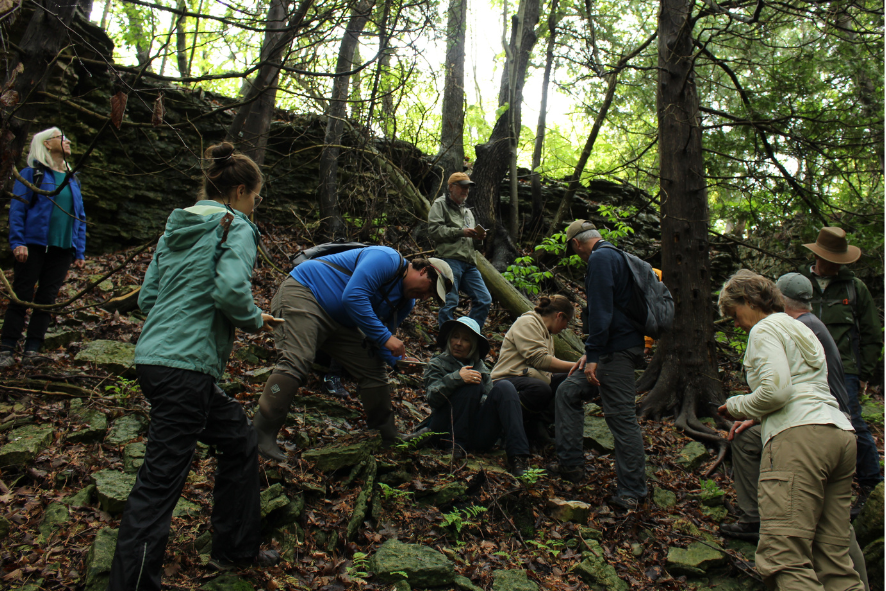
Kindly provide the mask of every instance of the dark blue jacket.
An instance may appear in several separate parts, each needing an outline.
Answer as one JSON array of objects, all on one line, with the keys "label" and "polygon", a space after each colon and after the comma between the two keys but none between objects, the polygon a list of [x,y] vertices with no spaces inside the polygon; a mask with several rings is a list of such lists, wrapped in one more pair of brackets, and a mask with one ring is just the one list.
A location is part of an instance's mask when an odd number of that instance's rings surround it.
[{"label": "dark blue jacket", "polygon": [[623,307],[632,301],[634,287],[631,272],[624,258],[618,250],[602,247],[609,242],[601,240],[596,243],[588,261],[585,282],[588,306],[587,313],[587,326],[588,334],[585,347],[588,362],[597,363],[601,356],[634,347],[644,347],[644,335],[636,329],[627,314],[631,313],[636,319],[642,316],[635,311],[626,311]]},{"label": "dark blue jacket", "polygon": [[[55,206],[51,198],[43,195],[34,195],[32,191],[19,181],[15,181],[12,193],[23,198],[26,202],[15,199],[11,200],[9,215],[9,241],[12,249],[21,246],[46,246],[51,214]],[[73,197],[74,213],[71,247],[75,250],[75,260],[85,259],[85,238],[86,231],[85,214],[79,182],[75,178],[68,181]],[[57,187],[52,172],[48,170],[44,173],[40,189],[51,191]],[[21,171],[21,176],[29,182],[33,182],[34,168],[28,167]]]},{"label": "dark blue jacket", "polygon": [[[396,250],[380,246],[364,247],[306,261],[295,267],[291,273],[292,277],[311,290],[318,304],[338,323],[350,328],[358,327],[369,340],[377,344],[382,358],[392,366],[398,360],[383,346],[414,307],[415,299],[403,299],[403,279],[399,276],[392,284],[390,280],[402,272],[402,258]],[[350,276],[319,261],[329,261],[351,272]]]}]

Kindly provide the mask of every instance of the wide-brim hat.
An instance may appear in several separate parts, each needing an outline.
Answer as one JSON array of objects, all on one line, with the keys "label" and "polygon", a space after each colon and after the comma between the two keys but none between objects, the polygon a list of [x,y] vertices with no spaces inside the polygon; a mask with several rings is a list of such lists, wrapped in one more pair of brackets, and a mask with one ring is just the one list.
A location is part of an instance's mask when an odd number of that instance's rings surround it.
[{"label": "wide-brim hat", "polygon": [[861,255],[861,250],[857,247],[848,244],[846,237],[846,233],[843,229],[835,227],[824,227],[821,230],[815,243],[802,245],[812,251],[815,255],[829,262],[837,264],[848,264],[853,263],[859,259]]},{"label": "wide-brim hat", "polygon": [[813,294],[813,288],[810,280],[806,277],[799,273],[793,272],[781,276],[776,282],[776,286],[785,297],[803,302],[808,302],[812,300]]},{"label": "wide-brim hat", "polygon": [[446,349],[446,343],[450,333],[456,326],[461,325],[467,326],[478,338],[478,344],[477,349],[480,359],[485,358],[489,351],[490,346],[487,339],[481,334],[479,325],[476,321],[469,317],[462,317],[456,320],[449,320],[443,323],[440,329],[437,339],[437,345],[444,350]]},{"label": "wide-brim hat", "polygon": [[429,262],[437,273],[436,294],[441,303],[445,303],[447,295],[454,286],[454,276],[450,266],[445,260],[437,258],[428,258]]},{"label": "wide-brim hat", "polygon": [[571,240],[580,233],[591,230],[596,230],[596,226],[591,222],[587,220],[576,220],[567,227],[566,234],[566,254],[575,254],[571,244]]},{"label": "wide-brim hat", "polygon": [[450,176],[448,180],[447,185],[458,184],[464,186],[474,186],[475,184],[466,173],[462,172],[455,172]]}]

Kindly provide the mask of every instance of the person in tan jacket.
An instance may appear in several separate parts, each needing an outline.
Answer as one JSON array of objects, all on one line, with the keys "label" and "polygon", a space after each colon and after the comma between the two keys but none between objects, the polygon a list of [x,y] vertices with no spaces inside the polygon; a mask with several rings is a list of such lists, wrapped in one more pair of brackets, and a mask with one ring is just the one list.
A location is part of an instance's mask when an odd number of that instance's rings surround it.
[{"label": "person in tan jacket", "polygon": [[[565,296],[556,295],[551,297],[541,297],[535,309],[525,313],[515,321],[507,333],[501,348],[498,361],[491,374],[493,381],[506,380],[514,385],[519,394],[528,437],[542,443],[550,440],[546,427],[554,414],[558,455],[560,462],[556,469],[564,479],[578,481],[584,474],[581,425],[583,420],[582,401],[590,398],[595,388],[589,384],[581,373],[570,379],[568,373],[575,363],[555,357],[554,336],[566,328],[574,315],[573,305]],[[555,396],[561,397],[561,388],[571,404],[554,404]],[[579,430],[577,436],[573,427],[578,417]]]}]

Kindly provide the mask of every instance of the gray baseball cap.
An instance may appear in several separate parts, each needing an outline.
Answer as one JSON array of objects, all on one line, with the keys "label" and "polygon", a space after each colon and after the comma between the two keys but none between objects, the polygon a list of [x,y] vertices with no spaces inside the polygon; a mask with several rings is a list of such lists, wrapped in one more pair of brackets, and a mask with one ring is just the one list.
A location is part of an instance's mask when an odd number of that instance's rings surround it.
[{"label": "gray baseball cap", "polygon": [[799,273],[793,272],[784,275],[779,278],[776,283],[776,287],[780,290],[785,297],[795,300],[806,302],[810,301],[813,296],[813,290],[812,285],[809,279]]}]

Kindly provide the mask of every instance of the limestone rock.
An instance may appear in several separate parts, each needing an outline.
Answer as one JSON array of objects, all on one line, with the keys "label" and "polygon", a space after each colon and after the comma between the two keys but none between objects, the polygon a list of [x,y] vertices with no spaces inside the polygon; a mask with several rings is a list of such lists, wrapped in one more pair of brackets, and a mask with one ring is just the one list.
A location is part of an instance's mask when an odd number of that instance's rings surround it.
[{"label": "limestone rock", "polygon": [[570,501],[554,497],[548,500],[547,505],[548,513],[551,518],[561,521],[569,521],[581,524],[587,523],[591,510],[591,505],[585,502],[574,500]]},{"label": "limestone rock", "polygon": [[302,455],[302,459],[315,463],[317,469],[323,472],[328,472],[357,464],[373,452],[379,445],[381,439],[376,439],[345,446],[333,446],[305,451]]},{"label": "limestone rock", "polygon": [[38,530],[45,540],[48,538],[66,522],[69,520],[69,512],[67,507],[61,503],[51,503],[45,510],[43,519],[40,525],[38,526]]},{"label": "limestone rock", "polygon": [[539,591],[539,586],[528,578],[525,570],[493,570],[493,591]]},{"label": "limestone rock", "polygon": [[598,541],[602,540],[603,535],[601,531],[592,527],[584,526],[579,526],[578,528],[579,534],[583,539],[588,540],[593,540]]},{"label": "limestone rock", "polygon": [[74,358],[75,363],[82,365],[94,365],[103,370],[115,375],[130,377],[135,377],[134,364],[135,344],[106,340],[96,340],[88,343]]},{"label": "limestone rock", "polygon": [[8,443],[0,447],[0,467],[29,464],[46,448],[53,442],[53,430],[51,425],[26,425],[11,432],[8,437]]},{"label": "limestone rock", "polygon": [[255,591],[254,585],[250,582],[235,575],[226,574],[211,580],[199,588],[203,591]]},{"label": "limestone rock", "polygon": [[112,562],[116,547],[118,530],[106,528],[99,531],[96,535],[93,543],[88,553],[86,560],[85,591],[106,591]]},{"label": "limestone rock", "polygon": [[92,476],[96,489],[99,505],[101,509],[113,515],[122,513],[129,494],[136,480],[136,475],[109,469],[95,472]]},{"label": "limestone rock", "polygon": [[129,414],[121,417],[114,421],[105,439],[106,443],[117,445],[121,445],[127,443],[136,438],[146,431],[148,420],[140,414]]},{"label": "limestone rock", "polygon": [[659,487],[655,487],[653,491],[653,501],[660,509],[667,509],[676,505],[677,501],[676,494],[671,491]]},{"label": "limestone rock", "polygon": [[316,411],[328,417],[336,417],[350,419],[360,418],[361,413],[345,406],[337,402],[316,396],[294,396],[292,406],[295,408],[305,408],[305,410]]},{"label": "limestone rock", "polygon": [[606,423],[604,418],[587,415],[584,418],[584,430],[583,434],[584,440],[584,448],[593,449],[603,454],[614,452],[614,439]]},{"label": "limestone rock", "polygon": [[424,504],[431,504],[437,507],[443,507],[450,504],[457,498],[466,492],[467,486],[462,482],[450,482],[431,488],[416,495],[417,500]]},{"label": "limestone rock", "polygon": [[264,384],[270,376],[274,368],[273,366],[269,367],[261,368],[255,370],[244,372],[244,375],[249,383],[254,384]]},{"label": "limestone rock", "polygon": [[93,494],[94,494],[96,488],[94,484],[89,484],[77,493],[69,497],[64,498],[62,502],[72,507],[83,507],[87,506],[91,503]]},{"label": "limestone rock", "polygon": [[720,506],[710,507],[703,504],[700,508],[702,513],[716,522],[722,522],[728,515],[728,511],[725,506]]},{"label": "limestone rock", "polygon": [[124,449],[123,462],[124,460],[124,471],[130,473],[137,473],[140,467],[143,465],[146,448],[146,444],[143,442],[135,442],[127,445]]},{"label": "limestone rock", "polygon": [[63,331],[46,333],[43,345],[43,349],[47,351],[65,347],[74,342],[79,341],[83,338],[83,333],[78,330],[65,330]]},{"label": "limestone rock", "polygon": [[201,506],[188,500],[183,497],[180,497],[173,511],[172,516],[178,518],[197,516],[200,512]]},{"label": "limestone rock", "polygon": [[674,461],[688,471],[693,471],[699,467],[702,463],[708,459],[708,453],[704,445],[697,441],[693,441],[686,445],[680,452],[678,458]]},{"label": "limestone rock", "polygon": [[457,574],[455,578],[452,583],[459,589],[463,591],[483,591],[483,589],[473,584],[473,582],[468,578]]},{"label": "limestone rock", "polygon": [[66,441],[72,443],[91,443],[101,441],[105,436],[108,426],[108,422],[105,414],[97,410],[87,408],[83,408],[82,400],[76,398],[70,402],[69,414],[73,420],[74,424],[71,431],[65,437]]},{"label": "limestone rock", "polygon": [[856,537],[860,546],[864,548],[874,540],[883,536],[884,526],[884,483],[880,482],[874,489],[869,496],[859,516],[852,522],[856,532]]},{"label": "limestone rock", "polygon": [[686,548],[669,548],[666,567],[672,575],[704,575],[708,569],[724,564],[726,560],[725,554],[711,545],[700,542],[694,542]]},{"label": "limestone rock", "polygon": [[379,580],[385,583],[392,583],[403,578],[400,574],[392,574],[398,571],[408,574],[406,579],[412,586],[423,587],[433,587],[451,584],[456,576],[453,563],[441,553],[433,549],[419,545],[402,543],[396,540],[387,540],[376,552],[369,562],[369,567]]},{"label": "limestone rock", "polygon": [[619,578],[615,568],[606,562],[603,549],[595,539],[588,542],[590,548],[584,560],[573,567],[573,571],[594,590],[604,591],[627,591],[629,587],[626,582]]},{"label": "limestone rock", "polygon": [[290,504],[290,500],[284,492],[281,484],[274,484],[267,489],[261,492],[260,496],[261,518],[264,518],[271,513],[279,509],[285,508]]},{"label": "limestone rock", "polygon": [[879,537],[863,547],[863,553],[867,569],[869,582],[880,581],[884,581],[884,537]]}]

